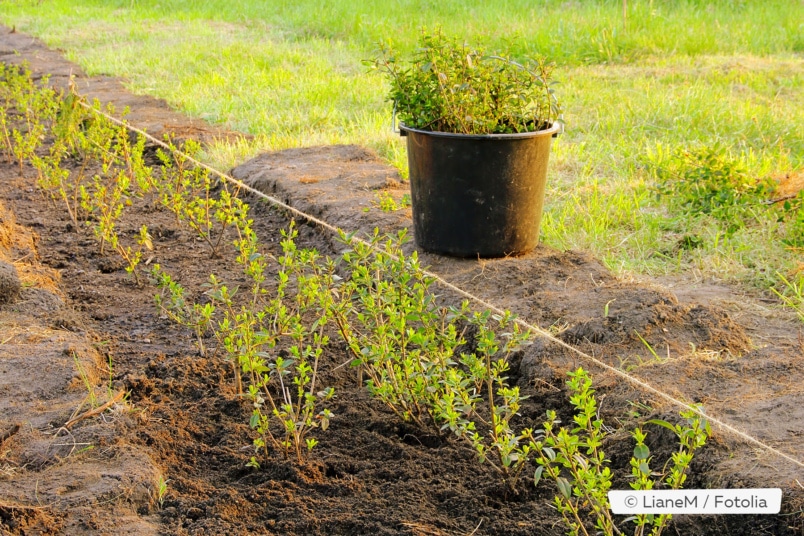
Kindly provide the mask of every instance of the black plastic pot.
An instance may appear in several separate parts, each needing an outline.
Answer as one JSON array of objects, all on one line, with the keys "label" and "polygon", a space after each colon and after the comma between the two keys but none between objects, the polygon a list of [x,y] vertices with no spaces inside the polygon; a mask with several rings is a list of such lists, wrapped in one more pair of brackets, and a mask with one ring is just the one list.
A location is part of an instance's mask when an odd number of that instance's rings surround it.
[{"label": "black plastic pot", "polygon": [[423,131],[400,125],[401,134],[407,137],[407,143],[415,240],[423,250],[459,257],[497,257],[522,254],[534,249],[538,243],[551,141],[561,128],[557,122],[549,129],[536,132],[513,134],[470,135]]}]

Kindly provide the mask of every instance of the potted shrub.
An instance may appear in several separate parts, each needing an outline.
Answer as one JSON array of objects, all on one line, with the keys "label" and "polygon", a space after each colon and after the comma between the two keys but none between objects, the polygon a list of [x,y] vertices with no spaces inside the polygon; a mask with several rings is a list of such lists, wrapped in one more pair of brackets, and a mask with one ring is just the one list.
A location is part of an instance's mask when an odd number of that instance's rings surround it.
[{"label": "potted shrub", "polygon": [[502,54],[488,54],[437,31],[432,34],[423,33],[419,47],[408,61],[400,61],[390,48],[384,47],[372,65],[388,76],[391,87],[390,93],[401,133],[407,140],[415,240],[422,249],[443,254],[466,257],[494,257],[524,253],[534,248],[538,241],[551,139],[560,131],[560,109],[551,86],[552,66],[542,61],[527,60],[517,62]]}]

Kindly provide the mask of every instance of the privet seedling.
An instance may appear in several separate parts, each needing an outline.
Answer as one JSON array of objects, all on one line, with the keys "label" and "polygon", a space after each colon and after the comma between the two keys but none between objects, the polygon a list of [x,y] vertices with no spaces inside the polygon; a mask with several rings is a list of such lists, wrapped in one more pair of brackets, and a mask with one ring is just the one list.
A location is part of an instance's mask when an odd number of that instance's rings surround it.
[{"label": "privet seedling", "polygon": [[[533,448],[533,439],[531,430],[514,431],[511,421],[519,410],[522,399],[518,387],[509,387],[506,375],[509,354],[528,341],[530,335],[521,333],[511,314],[494,315],[489,312],[470,314],[467,301],[458,308],[445,308],[436,304],[434,295],[428,290],[433,281],[420,267],[416,253],[406,256],[400,247],[407,237],[403,230],[395,237],[381,237],[377,231],[368,245],[358,242],[342,256],[349,276],[338,289],[342,299],[335,317],[341,334],[353,355],[353,366],[357,367],[368,391],[404,420],[441,433],[448,431],[472,444],[481,463],[488,462],[497,470],[506,484],[513,490]],[[475,329],[475,351],[460,353],[465,344],[464,327],[470,323]]]},{"label": "privet seedling", "polygon": [[155,182],[151,168],[146,165],[144,159],[145,137],[137,134],[136,141],[132,144],[128,127],[124,124],[116,126],[114,142],[114,151],[117,158],[117,164],[124,172],[130,185],[136,186],[137,196],[143,196],[149,193],[154,186]]},{"label": "privet seedling", "polygon": [[[613,475],[602,447],[606,432],[600,419],[591,379],[586,371],[580,368],[569,374],[570,402],[576,411],[572,428],[560,427],[555,411],[549,411],[541,433],[535,447],[535,460],[538,465],[534,480],[537,485],[545,477],[555,482],[558,491],[553,502],[569,530],[568,534],[581,535],[602,534],[606,535],[623,534],[612,516],[607,494],[611,487]],[[680,413],[685,424],[673,424],[660,420],[651,420],[647,423],[669,428],[679,437],[679,447],[661,471],[656,472],[650,468],[651,454],[645,442],[646,434],[640,426],[631,433],[636,445],[631,461],[632,488],[642,490],[658,488],[680,489],[686,479],[686,474],[695,451],[704,445],[710,433],[709,424],[692,410]],[[647,534],[659,536],[671,516],[640,515],[633,518],[636,536]]]},{"label": "privet seedling", "polygon": [[64,204],[75,230],[79,229],[79,211],[81,207],[81,195],[86,169],[90,162],[86,158],[82,163],[79,170],[72,176],[69,170],[62,168],[62,162],[67,158],[74,158],[78,156],[78,136],[88,112],[79,105],[80,101],[74,93],[70,93],[60,101],[59,111],[52,129],[54,139],[47,155],[42,156],[34,155],[31,162],[38,172],[38,186],[47,193],[55,204],[60,201]]},{"label": "privet seedling", "polygon": [[[60,94],[47,86],[48,76],[43,77],[40,86],[34,83],[29,69],[25,66],[18,68],[8,66],[2,71],[4,86],[3,95],[5,102],[1,122],[3,143],[9,154],[18,161],[21,174],[23,170],[24,163],[32,158],[44,140],[46,133],[56,116]],[[19,128],[10,126],[8,113],[14,110]]]},{"label": "privet seedling", "polygon": [[[276,279],[276,292],[270,296],[264,288],[266,261],[261,253],[249,221],[238,224],[241,234],[238,261],[252,280],[251,293],[239,307],[234,302],[234,293],[212,276],[208,294],[223,316],[216,327],[216,337],[221,341],[229,356],[238,366],[237,376],[244,375],[247,389],[246,395],[253,405],[250,426],[256,431],[255,450],[267,453],[269,448],[279,449],[288,457],[292,452],[301,464],[305,455],[317,445],[317,439],[308,436],[315,427],[326,429],[333,414],[327,409],[320,409],[321,404],[335,396],[333,388],[319,386],[319,361],[330,340],[324,329],[332,319],[334,305],[335,265],[331,260],[321,258],[315,250],[297,249],[295,242],[296,232],[293,227],[283,234],[282,247],[283,255],[278,259],[279,269]],[[255,455],[249,465],[259,468],[259,461]]]},{"label": "privet seedling", "polygon": [[186,292],[183,286],[174,280],[172,276],[163,270],[159,264],[155,264],[152,268],[150,273],[152,281],[161,292],[154,297],[161,314],[178,324],[190,328],[195,336],[199,351],[202,356],[207,356],[207,349],[203,339],[210,328],[215,309],[212,303],[201,304],[187,300],[185,296]]},{"label": "privet seedling", "polygon": [[193,172],[193,166],[184,154],[195,155],[200,149],[200,145],[192,140],[186,141],[182,147],[177,147],[170,136],[165,136],[165,142],[168,146],[168,150],[157,149],[157,156],[162,166],[162,180],[157,183],[157,190],[161,204],[175,214],[177,223],[180,223],[187,202],[203,189],[203,178],[200,172]]},{"label": "privet seedling", "polygon": [[244,203],[237,197],[236,193],[231,193],[226,185],[223,185],[217,199],[211,195],[209,173],[203,169],[204,185],[202,195],[191,198],[183,207],[182,218],[208,245],[213,257],[217,257],[219,247],[227,229],[235,223],[244,209]]},{"label": "privet seedling", "polygon": [[398,202],[394,198],[388,191],[381,191],[376,194],[375,199],[371,204],[384,212],[394,212],[411,206],[411,201],[410,194],[404,194]]},{"label": "privet seedling", "polygon": [[[117,230],[117,223],[125,207],[130,204],[132,182],[146,183],[151,171],[145,165],[142,156],[145,141],[141,138],[133,145],[129,139],[128,130],[123,126],[116,129],[111,121],[101,115],[86,112],[79,97],[71,90],[66,97],[47,87],[45,78],[41,89],[31,81],[29,72],[18,73],[4,67],[1,73],[7,83],[1,93],[7,103],[14,101],[22,122],[21,130],[13,129],[9,138],[6,108],[1,111],[4,140],[10,143],[22,166],[24,160],[30,160],[38,173],[37,185],[55,200],[62,199],[75,229],[79,230],[89,216],[94,217],[93,230],[102,254],[108,244],[127,262],[127,270],[140,283],[135,269],[141,258],[143,249],[151,249],[151,239],[144,225],[140,230],[135,247],[121,245]],[[35,151],[49,128],[55,137],[47,154],[41,156]],[[62,162],[69,157],[77,157],[83,160],[78,170],[74,174],[62,168]],[[89,178],[88,167],[100,166],[100,172]],[[103,109],[96,100],[94,105],[99,112]],[[105,113],[115,113],[110,104]]]},{"label": "privet seedling", "polygon": [[157,184],[161,203],[175,214],[178,222],[184,221],[209,247],[213,257],[217,257],[219,248],[227,229],[242,219],[246,206],[237,196],[237,191],[232,192],[226,184],[222,184],[217,197],[213,192],[215,185],[207,169],[194,165],[184,154],[192,156],[200,152],[200,145],[196,142],[188,139],[179,150],[168,137],[166,141],[170,148],[169,152],[159,150],[157,154],[163,166],[163,181]]},{"label": "privet seedling", "polygon": [[116,229],[117,222],[129,197],[129,178],[121,171],[118,176],[110,180],[98,175],[94,175],[89,188],[84,189],[82,193],[81,206],[88,216],[93,216],[96,223],[92,226],[94,234],[99,243],[101,255],[105,253],[105,246],[108,241],[114,248],[118,239]]},{"label": "privet seedling", "polygon": [[[109,173],[111,165],[115,158],[111,150],[114,131],[111,123],[104,117],[94,114],[88,116],[72,113],[72,103],[61,107],[69,111],[61,115],[54,128],[56,134],[61,133],[64,137],[57,135],[50,155],[36,163],[42,177],[40,182],[55,200],[60,199],[64,205],[76,231],[80,230],[87,218],[94,210],[103,208],[93,200],[94,189],[99,185],[105,185],[104,176]],[[62,160],[73,152],[82,162],[76,171],[69,172],[60,167]],[[90,175],[89,171],[96,163],[96,158],[102,158],[101,167],[101,174]],[[69,123],[73,121],[81,121],[81,126]],[[95,106],[100,110],[100,104],[96,101]],[[102,193],[99,197],[104,198],[106,194]],[[106,184],[106,190],[111,189]]]},{"label": "privet seedling", "polygon": [[455,349],[464,342],[454,322],[447,322],[446,313],[435,304],[435,296],[427,291],[432,280],[420,269],[416,252],[406,257],[400,249],[405,237],[404,230],[395,238],[383,238],[376,230],[370,246],[356,241],[353,250],[342,255],[350,277],[341,285],[342,306],[337,317],[339,330],[354,357],[353,366],[358,367],[369,392],[384,403],[402,419],[424,427],[441,427],[435,419],[434,408],[443,391],[441,381],[446,375],[446,371],[454,362]]},{"label": "privet seedling", "polygon": [[13,144],[10,133],[9,119],[8,111],[4,106],[0,106],[0,142],[7,161],[9,160],[14,153]]},{"label": "privet seedling", "polygon": [[[463,399],[469,399],[469,393],[479,393],[484,388],[488,406],[488,419],[483,419],[480,413],[474,411],[467,416],[475,419],[473,429],[461,430],[471,441],[481,462],[488,461],[500,474],[510,489],[515,490],[518,479],[530,458],[535,447],[535,439],[532,430],[528,428],[517,431],[510,422],[518,413],[525,397],[520,394],[519,387],[510,387],[505,375],[509,368],[508,358],[511,352],[530,342],[530,333],[521,333],[511,314],[507,311],[503,316],[486,312],[473,314],[472,324],[476,326],[476,351],[472,354],[462,354],[461,360],[469,372],[469,377],[474,384],[472,391],[456,390]],[[497,323],[496,329],[505,334],[500,338],[489,325],[491,319]],[[483,424],[487,435],[482,437],[478,422]]]},{"label": "privet seedling", "polygon": [[110,181],[96,174],[92,179],[91,189],[83,189],[82,194],[81,207],[89,214],[94,215],[93,232],[100,245],[100,253],[104,254],[104,249],[107,244],[127,263],[126,271],[134,276],[136,283],[141,284],[136,269],[142,258],[143,250],[153,250],[152,239],[146,225],[142,225],[136,239],[136,246],[125,245],[121,243],[117,225],[125,207],[131,204],[129,177],[123,169],[117,169],[117,174]]}]

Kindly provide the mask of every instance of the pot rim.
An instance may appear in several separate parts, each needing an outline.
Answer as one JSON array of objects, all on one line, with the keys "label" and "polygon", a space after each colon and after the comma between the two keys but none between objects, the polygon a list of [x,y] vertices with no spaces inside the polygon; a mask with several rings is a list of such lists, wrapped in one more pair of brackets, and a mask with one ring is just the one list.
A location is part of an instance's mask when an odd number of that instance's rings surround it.
[{"label": "pot rim", "polygon": [[409,127],[400,122],[398,126],[401,136],[407,136],[408,132],[437,137],[448,138],[475,139],[522,139],[549,135],[554,137],[564,131],[562,125],[559,121],[555,121],[549,128],[536,131],[517,133],[477,134],[472,134],[454,133],[422,130]]}]

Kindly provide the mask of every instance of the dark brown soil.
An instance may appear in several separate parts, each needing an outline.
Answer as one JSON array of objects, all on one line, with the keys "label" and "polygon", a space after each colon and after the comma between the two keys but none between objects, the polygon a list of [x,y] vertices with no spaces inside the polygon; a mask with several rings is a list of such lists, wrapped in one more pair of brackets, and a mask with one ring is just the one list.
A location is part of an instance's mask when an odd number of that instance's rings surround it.
[{"label": "dark brown soil", "polygon": [[[299,465],[276,452],[257,470],[245,466],[252,454],[249,406],[236,396],[230,365],[221,356],[201,357],[189,332],[158,315],[151,285],[138,286],[112,255],[101,256],[89,230],[79,231],[35,189],[34,170],[0,162],[0,261],[14,268],[20,283],[0,308],[0,531],[13,534],[314,534],[515,535],[564,534],[559,515],[550,507],[552,486],[521,483],[516,493],[508,493],[490,467],[478,464],[469,446],[409,427],[364,392],[350,367],[337,367],[349,359],[337,343],[325,357],[321,374],[339,392],[331,407],[335,417],[306,464]],[[524,257],[493,260],[455,260],[422,253],[423,263],[452,283],[543,327],[553,326],[560,339],[675,396],[704,404],[707,412],[798,460],[803,460],[804,399],[801,325],[760,296],[723,286],[675,283],[674,293],[663,285],[620,281],[590,255],[541,247]],[[351,231],[394,230],[411,224],[405,211],[386,213],[371,206],[380,188],[399,198],[406,189],[394,171],[359,147],[318,147],[264,155],[232,171],[235,176],[314,215]],[[782,487],[782,515],[678,517],[668,534],[804,534],[802,467],[716,427],[713,438],[696,458],[686,487]],[[517,424],[538,427],[547,409],[556,409],[566,422],[570,416],[564,384],[566,370],[582,365],[594,372],[604,421],[613,428],[633,425],[635,407],[643,417],[674,419],[678,409],[638,389],[562,346],[540,339],[512,361],[511,379],[529,396]],[[63,85],[69,72],[78,73],[80,91],[131,107],[130,121],[158,134],[161,128],[204,139],[234,135],[188,119],[151,98],[132,96],[116,80],[81,76],[81,70],[27,36],[0,28],[0,60],[17,63],[26,59],[36,73],[51,73]],[[234,285],[242,278],[231,258],[212,259],[206,246],[168,214],[136,201],[122,219],[122,232],[130,237],[145,222],[154,238],[153,259],[201,297],[201,284],[214,272]],[[288,215],[252,198],[252,212],[261,241],[277,254],[279,231],[288,226]],[[625,476],[633,447],[625,428],[610,435],[605,448],[616,472]],[[325,231],[302,224],[298,243],[335,257],[343,247]],[[86,382],[94,386],[101,404],[121,390],[129,393],[127,400],[65,428],[71,417],[88,409]],[[667,457],[675,445],[672,436],[653,430],[649,444],[657,459]],[[159,479],[169,480],[161,505],[156,490]],[[439,288],[442,300],[457,303],[458,296]],[[615,487],[628,487],[620,475]],[[640,337],[658,354],[654,358]]]}]

